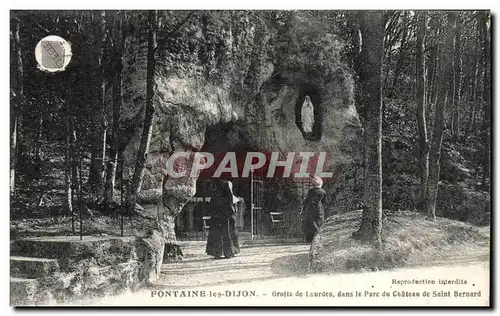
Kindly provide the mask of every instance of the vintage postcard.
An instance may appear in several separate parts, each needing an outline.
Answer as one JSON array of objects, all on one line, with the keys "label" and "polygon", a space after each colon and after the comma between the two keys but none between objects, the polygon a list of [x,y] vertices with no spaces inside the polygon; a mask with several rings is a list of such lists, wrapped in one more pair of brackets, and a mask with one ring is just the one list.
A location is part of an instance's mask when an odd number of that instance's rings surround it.
[{"label": "vintage postcard", "polygon": [[435,11],[431,10],[366,11],[304,10],[10,10],[10,302],[12,306],[408,306],[490,307],[492,116],[492,27],[490,10]]}]

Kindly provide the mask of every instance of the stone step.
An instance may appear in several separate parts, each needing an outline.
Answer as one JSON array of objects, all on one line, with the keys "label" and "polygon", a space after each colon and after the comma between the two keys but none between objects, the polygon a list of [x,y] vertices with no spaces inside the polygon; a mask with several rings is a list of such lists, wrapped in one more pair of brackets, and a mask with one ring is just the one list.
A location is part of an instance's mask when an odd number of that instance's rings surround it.
[{"label": "stone step", "polygon": [[45,236],[43,237],[37,237],[25,238],[16,240],[11,243],[11,256],[17,256],[58,259],[61,271],[65,271],[71,267],[73,263],[83,259],[94,258],[98,258],[100,266],[111,265],[126,261],[133,256],[135,252],[133,244],[134,237],[122,237],[106,236],[102,237],[90,236],[84,236],[82,240],[77,236]]},{"label": "stone step", "polygon": [[10,305],[13,306],[29,305],[33,303],[35,294],[36,294],[38,286],[38,280],[29,278],[22,278],[10,277]]},{"label": "stone step", "polygon": [[57,259],[40,258],[30,257],[14,256],[10,256],[10,273],[11,277],[28,278],[33,278],[33,279],[45,277],[50,276],[59,271],[59,267]]}]

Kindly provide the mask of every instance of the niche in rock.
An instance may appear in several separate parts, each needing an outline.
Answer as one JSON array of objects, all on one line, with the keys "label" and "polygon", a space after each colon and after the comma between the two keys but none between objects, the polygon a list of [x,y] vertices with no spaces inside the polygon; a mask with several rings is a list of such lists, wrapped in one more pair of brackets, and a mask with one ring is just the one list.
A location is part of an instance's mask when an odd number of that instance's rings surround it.
[{"label": "niche in rock", "polygon": [[312,131],[312,127],[314,123],[314,115],[312,102],[310,98],[311,97],[307,95],[302,105],[301,112],[301,118],[303,131],[306,133],[311,133]]},{"label": "niche in rock", "polygon": [[295,121],[297,126],[302,133],[304,139],[312,141],[319,141],[322,136],[322,129],[323,113],[320,104],[320,98],[314,89],[306,86],[306,87],[301,87],[299,97],[296,102],[295,109]]}]

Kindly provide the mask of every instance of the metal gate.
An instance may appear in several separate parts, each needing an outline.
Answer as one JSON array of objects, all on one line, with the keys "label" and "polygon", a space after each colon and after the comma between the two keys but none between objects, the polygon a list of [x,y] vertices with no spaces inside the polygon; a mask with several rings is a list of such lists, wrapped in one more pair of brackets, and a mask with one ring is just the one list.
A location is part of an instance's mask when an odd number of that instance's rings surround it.
[{"label": "metal gate", "polygon": [[[244,229],[238,229],[240,239],[261,240],[273,239],[277,242],[290,243],[304,241],[300,212],[304,201],[311,186],[309,179],[272,179],[250,173],[250,179],[245,180],[237,179],[232,180],[235,187],[240,189],[236,194],[241,196],[245,195],[246,212],[250,212],[249,216],[244,219]],[[176,233],[178,240],[193,241],[206,240],[208,230],[205,220],[207,213],[210,196],[205,195],[193,197],[176,219]]]},{"label": "metal gate", "polygon": [[263,180],[259,179],[255,179],[253,170],[251,170],[251,183],[250,187],[251,193],[250,192],[251,200],[251,240],[254,240],[257,236],[262,235],[261,229],[262,218],[262,214],[264,207],[264,200],[263,202],[264,194],[264,184]]},{"label": "metal gate", "polygon": [[[310,179],[272,179],[256,176],[251,172],[251,182],[250,189],[251,201],[250,205],[251,217],[251,240],[270,239],[279,239],[283,242],[300,242],[304,240],[301,215],[302,205],[311,186]],[[281,196],[281,200],[282,204],[278,203],[279,197],[274,194],[281,189],[281,193],[285,192],[289,193],[289,196]]]}]

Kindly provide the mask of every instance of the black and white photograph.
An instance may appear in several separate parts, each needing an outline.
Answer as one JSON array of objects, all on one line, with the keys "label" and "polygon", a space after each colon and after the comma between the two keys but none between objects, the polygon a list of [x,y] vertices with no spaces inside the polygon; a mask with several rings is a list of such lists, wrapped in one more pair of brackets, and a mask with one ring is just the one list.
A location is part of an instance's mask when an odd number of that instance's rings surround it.
[{"label": "black and white photograph", "polygon": [[490,307],[493,137],[492,128],[492,14],[490,10],[159,10],[10,10],[10,184],[10,306],[133,306],[148,307],[196,306],[451,307]]}]

